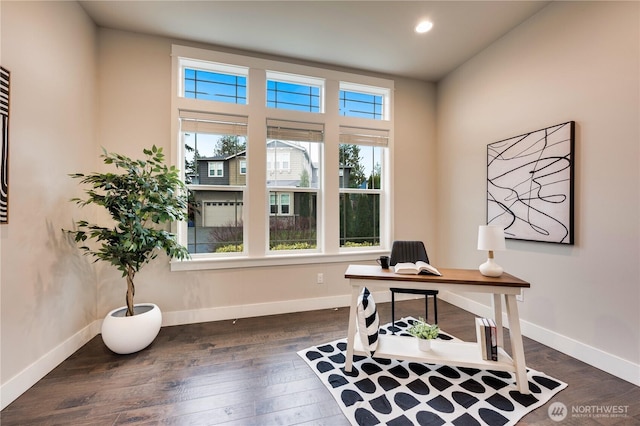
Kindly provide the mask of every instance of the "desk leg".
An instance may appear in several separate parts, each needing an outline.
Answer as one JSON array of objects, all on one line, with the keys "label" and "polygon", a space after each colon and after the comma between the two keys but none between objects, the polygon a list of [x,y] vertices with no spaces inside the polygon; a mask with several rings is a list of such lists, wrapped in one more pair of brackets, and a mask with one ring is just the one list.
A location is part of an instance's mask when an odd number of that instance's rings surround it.
[{"label": "desk leg", "polygon": [[347,341],[347,348],[345,366],[345,372],[352,372],[352,367],[353,359],[356,328],[357,309],[357,305],[358,297],[361,291],[362,287],[357,285],[352,284],[351,305],[350,303],[349,321]]},{"label": "desk leg", "polygon": [[497,346],[504,348],[504,339],[502,315],[502,294],[493,294],[493,318],[496,324],[497,336]]},{"label": "desk leg", "polygon": [[507,312],[509,323],[512,356],[516,372],[516,381],[519,391],[524,394],[529,394],[528,383],[526,372],[526,368],[523,344],[517,303],[515,295],[506,295]]}]

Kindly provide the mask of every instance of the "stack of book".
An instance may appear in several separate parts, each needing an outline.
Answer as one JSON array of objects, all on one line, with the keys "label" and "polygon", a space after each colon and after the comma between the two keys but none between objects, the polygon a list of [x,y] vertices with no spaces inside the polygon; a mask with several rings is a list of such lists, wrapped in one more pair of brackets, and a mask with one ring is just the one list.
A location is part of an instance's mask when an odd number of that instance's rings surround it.
[{"label": "stack of book", "polygon": [[498,361],[497,338],[497,332],[495,320],[488,318],[476,318],[476,325],[477,339],[483,360]]}]

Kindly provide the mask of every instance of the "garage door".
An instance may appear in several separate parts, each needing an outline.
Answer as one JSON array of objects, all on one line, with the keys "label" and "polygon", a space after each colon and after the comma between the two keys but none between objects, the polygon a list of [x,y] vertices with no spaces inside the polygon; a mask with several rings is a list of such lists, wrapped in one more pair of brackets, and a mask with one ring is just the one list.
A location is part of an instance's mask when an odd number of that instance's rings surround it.
[{"label": "garage door", "polygon": [[242,202],[232,201],[207,201],[203,203],[204,205],[203,226],[207,227],[220,226],[233,226],[242,221]]}]

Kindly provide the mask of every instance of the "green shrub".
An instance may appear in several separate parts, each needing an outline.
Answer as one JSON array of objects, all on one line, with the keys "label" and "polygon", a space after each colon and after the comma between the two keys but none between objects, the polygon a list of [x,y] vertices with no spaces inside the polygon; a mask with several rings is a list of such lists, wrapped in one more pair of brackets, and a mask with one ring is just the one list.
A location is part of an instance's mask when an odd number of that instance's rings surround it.
[{"label": "green shrub", "polygon": [[222,246],[218,247],[215,251],[217,253],[241,252],[243,251],[243,244],[229,244]]},{"label": "green shrub", "polygon": [[298,242],[296,243],[280,243],[272,246],[270,250],[296,250],[311,249],[315,249],[317,245],[306,242]]}]

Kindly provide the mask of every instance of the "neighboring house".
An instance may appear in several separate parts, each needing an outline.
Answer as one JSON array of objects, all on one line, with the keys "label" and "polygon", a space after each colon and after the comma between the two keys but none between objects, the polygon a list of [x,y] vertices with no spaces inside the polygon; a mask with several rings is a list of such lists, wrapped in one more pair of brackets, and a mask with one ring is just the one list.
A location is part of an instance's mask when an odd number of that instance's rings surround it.
[{"label": "neighboring house", "polygon": [[[317,187],[317,167],[314,166],[308,151],[302,146],[289,142],[274,140],[267,143],[267,187]],[[306,170],[308,183],[301,182]]]},{"label": "neighboring house", "polygon": [[[270,213],[274,215],[292,216],[299,213],[296,207],[296,200],[300,199],[301,194],[293,191],[287,191],[286,188],[312,187],[318,188],[318,166],[314,165],[307,149],[295,143],[275,140],[267,143],[267,186],[278,190],[269,193]],[[219,188],[208,190],[201,187],[193,191],[199,210],[195,216],[194,225],[199,227],[236,226],[242,222],[243,191],[224,191]],[[192,177],[192,185],[241,186],[246,185],[246,173],[247,167],[246,150],[237,154],[228,156],[200,157],[197,162],[197,175]]]},{"label": "neighboring house", "polygon": [[246,151],[243,151],[237,154],[228,156],[202,157],[198,159],[197,170],[197,175],[194,179],[193,184],[210,185],[246,185],[246,172],[247,168]]},{"label": "neighboring house", "polygon": [[[198,227],[233,226],[238,226],[242,221],[243,197],[242,191],[223,191],[217,190],[195,189],[193,193],[197,207],[194,217],[194,225]],[[191,177],[191,185],[242,186],[246,184],[246,173],[247,169],[246,150],[233,155],[226,156],[200,157],[197,162],[197,174]]]}]

